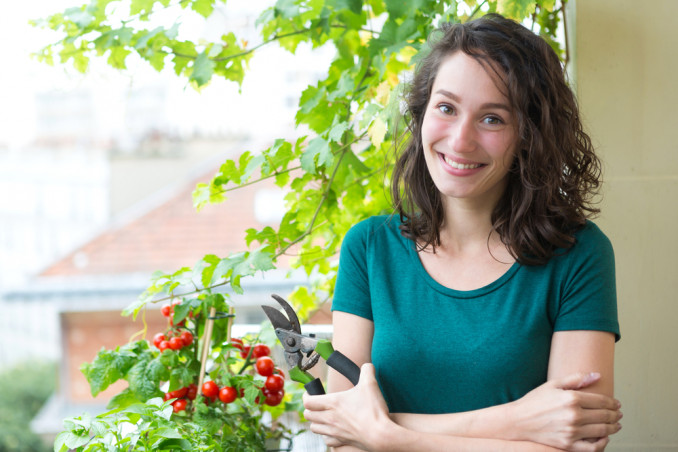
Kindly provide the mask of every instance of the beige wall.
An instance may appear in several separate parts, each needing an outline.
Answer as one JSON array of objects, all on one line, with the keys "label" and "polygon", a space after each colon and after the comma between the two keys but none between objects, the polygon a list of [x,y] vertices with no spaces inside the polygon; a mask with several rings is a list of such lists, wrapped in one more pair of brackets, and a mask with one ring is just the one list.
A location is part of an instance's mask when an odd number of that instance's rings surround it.
[{"label": "beige wall", "polygon": [[579,99],[586,125],[605,164],[605,182],[601,217],[596,221],[612,240],[616,255],[618,300],[622,335],[616,353],[616,394],[623,404],[623,429],[612,441],[608,451],[678,451],[678,298],[678,86],[678,0],[578,0],[573,10],[575,60],[574,73]]}]

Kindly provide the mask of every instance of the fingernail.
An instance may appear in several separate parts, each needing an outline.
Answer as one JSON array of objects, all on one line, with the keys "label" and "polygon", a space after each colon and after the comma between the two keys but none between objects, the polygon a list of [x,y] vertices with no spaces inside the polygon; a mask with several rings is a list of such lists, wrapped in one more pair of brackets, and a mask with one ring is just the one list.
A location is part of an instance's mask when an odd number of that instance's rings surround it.
[{"label": "fingernail", "polygon": [[596,381],[600,378],[600,373],[596,372],[591,372],[585,376],[584,380],[582,383],[584,386]]},{"label": "fingernail", "polygon": [[620,410],[619,415],[619,420],[622,419],[623,415],[623,414]]},{"label": "fingernail", "polygon": [[619,423],[617,423],[617,431],[621,430],[622,429],[622,425]]},{"label": "fingernail", "polygon": [[620,409],[621,407],[621,403],[618,399],[617,401],[616,399],[617,409]]}]

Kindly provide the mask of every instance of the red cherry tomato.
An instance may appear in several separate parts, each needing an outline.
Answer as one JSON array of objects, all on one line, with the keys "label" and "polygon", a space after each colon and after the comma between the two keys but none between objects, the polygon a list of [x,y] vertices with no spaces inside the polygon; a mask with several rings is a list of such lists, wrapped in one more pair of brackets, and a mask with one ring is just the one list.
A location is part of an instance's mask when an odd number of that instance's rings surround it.
[{"label": "red cherry tomato", "polygon": [[163,396],[163,401],[167,401],[172,398],[174,398],[169,394],[171,393],[164,393]]},{"label": "red cherry tomato", "polygon": [[171,312],[171,306],[168,304],[166,304],[161,307],[161,312],[164,317],[169,317]]},{"label": "red cherry tomato", "polygon": [[169,341],[169,347],[173,350],[177,350],[181,349],[184,345],[184,344],[183,340],[179,337],[172,337]]},{"label": "red cherry tomato", "polygon": [[162,352],[165,350],[170,348],[170,344],[169,341],[165,340],[164,340],[160,342],[158,346],[158,349]]},{"label": "red cherry tomato", "polygon": [[267,377],[273,375],[273,371],[275,367],[273,360],[267,356],[259,357],[255,363],[255,367],[259,375]]},{"label": "red cherry tomato", "polygon": [[197,385],[196,385],[192,383],[188,386],[186,397],[190,400],[195,400],[195,399],[197,395]]},{"label": "red cherry tomato", "polygon": [[191,332],[187,331],[182,331],[179,337],[180,337],[184,345],[184,346],[188,346],[192,344],[193,340],[193,336]]},{"label": "red cherry tomato", "polygon": [[168,393],[169,394],[171,398],[181,398],[185,397],[188,391],[188,387],[184,387]]},{"label": "red cherry tomato", "polygon": [[214,381],[208,381],[202,384],[202,392],[204,396],[211,399],[215,398],[218,394],[219,393],[219,389],[217,385]]},{"label": "red cherry tomato", "polygon": [[265,383],[265,388],[273,392],[281,391],[284,387],[284,378],[279,375],[274,374],[267,377]]},{"label": "red cherry tomato", "polygon": [[160,348],[159,347],[160,342],[167,340],[166,339],[165,335],[162,333],[158,333],[154,336],[153,341],[153,343],[156,348]]},{"label": "red cherry tomato", "polygon": [[187,401],[184,399],[178,399],[171,403],[172,404],[174,412],[177,413],[186,409]]},{"label": "red cherry tomato", "polygon": [[285,378],[285,374],[280,368],[276,367],[275,369],[274,367],[274,374],[278,374],[283,377],[283,379]]},{"label": "red cherry tomato", "polygon": [[225,386],[220,389],[219,394],[219,398],[223,403],[227,404],[232,402],[236,399],[237,395],[235,388],[229,386]]},{"label": "red cherry tomato", "polygon": [[259,358],[265,356],[270,356],[271,350],[270,352],[270,348],[267,345],[263,344],[256,344],[252,352],[252,356],[255,358]]},{"label": "red cherry tomato", "polygon": [[268,393],[265,398],[264,403],[269,406],[276,406],[280,404],[281,403],[285,393],[284,390],[280,390],[282,391],[270,392]]}]

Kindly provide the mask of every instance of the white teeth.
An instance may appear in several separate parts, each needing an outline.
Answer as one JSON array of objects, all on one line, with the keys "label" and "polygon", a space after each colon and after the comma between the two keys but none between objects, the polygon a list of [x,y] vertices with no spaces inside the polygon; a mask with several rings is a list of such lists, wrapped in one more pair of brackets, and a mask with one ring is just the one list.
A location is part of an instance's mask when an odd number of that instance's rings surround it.
[{"label": "white teeth", "polygon": [[462,164],[454,161],[450,159],[445,156],[443,156],[444,159],[446,163],[447,163],[454,168],[467,170],[468,169],[473,169],[477,168],[481,166],[481,164]]}]

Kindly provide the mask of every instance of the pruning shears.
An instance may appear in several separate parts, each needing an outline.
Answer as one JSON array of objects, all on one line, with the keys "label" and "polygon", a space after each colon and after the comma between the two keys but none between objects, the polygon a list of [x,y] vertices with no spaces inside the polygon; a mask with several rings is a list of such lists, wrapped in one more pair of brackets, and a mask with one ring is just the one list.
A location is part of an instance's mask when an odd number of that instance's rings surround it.
[{"label": "pruning shears", "polygon": [[352,361],[340,352],[335,350],[329,340],[317,339],[310,335],[303,335],[298,317],[290,304],[280,296],[273,294],[272,296],[282,307],[286,316],[280,311],[270,306],[262,305],[262,308],[274,327],[276,335],[283,346],[285,359],[290,369],[289,373],[292,380],[303,383],[306,390],[310,395],[317,395],[326,394],[320,380],[309,373],[308,370],[318,363],[319,359],[323,358],[329,366],[336,370],[347,378],[355,385],[359,382],[360,368]]}]

